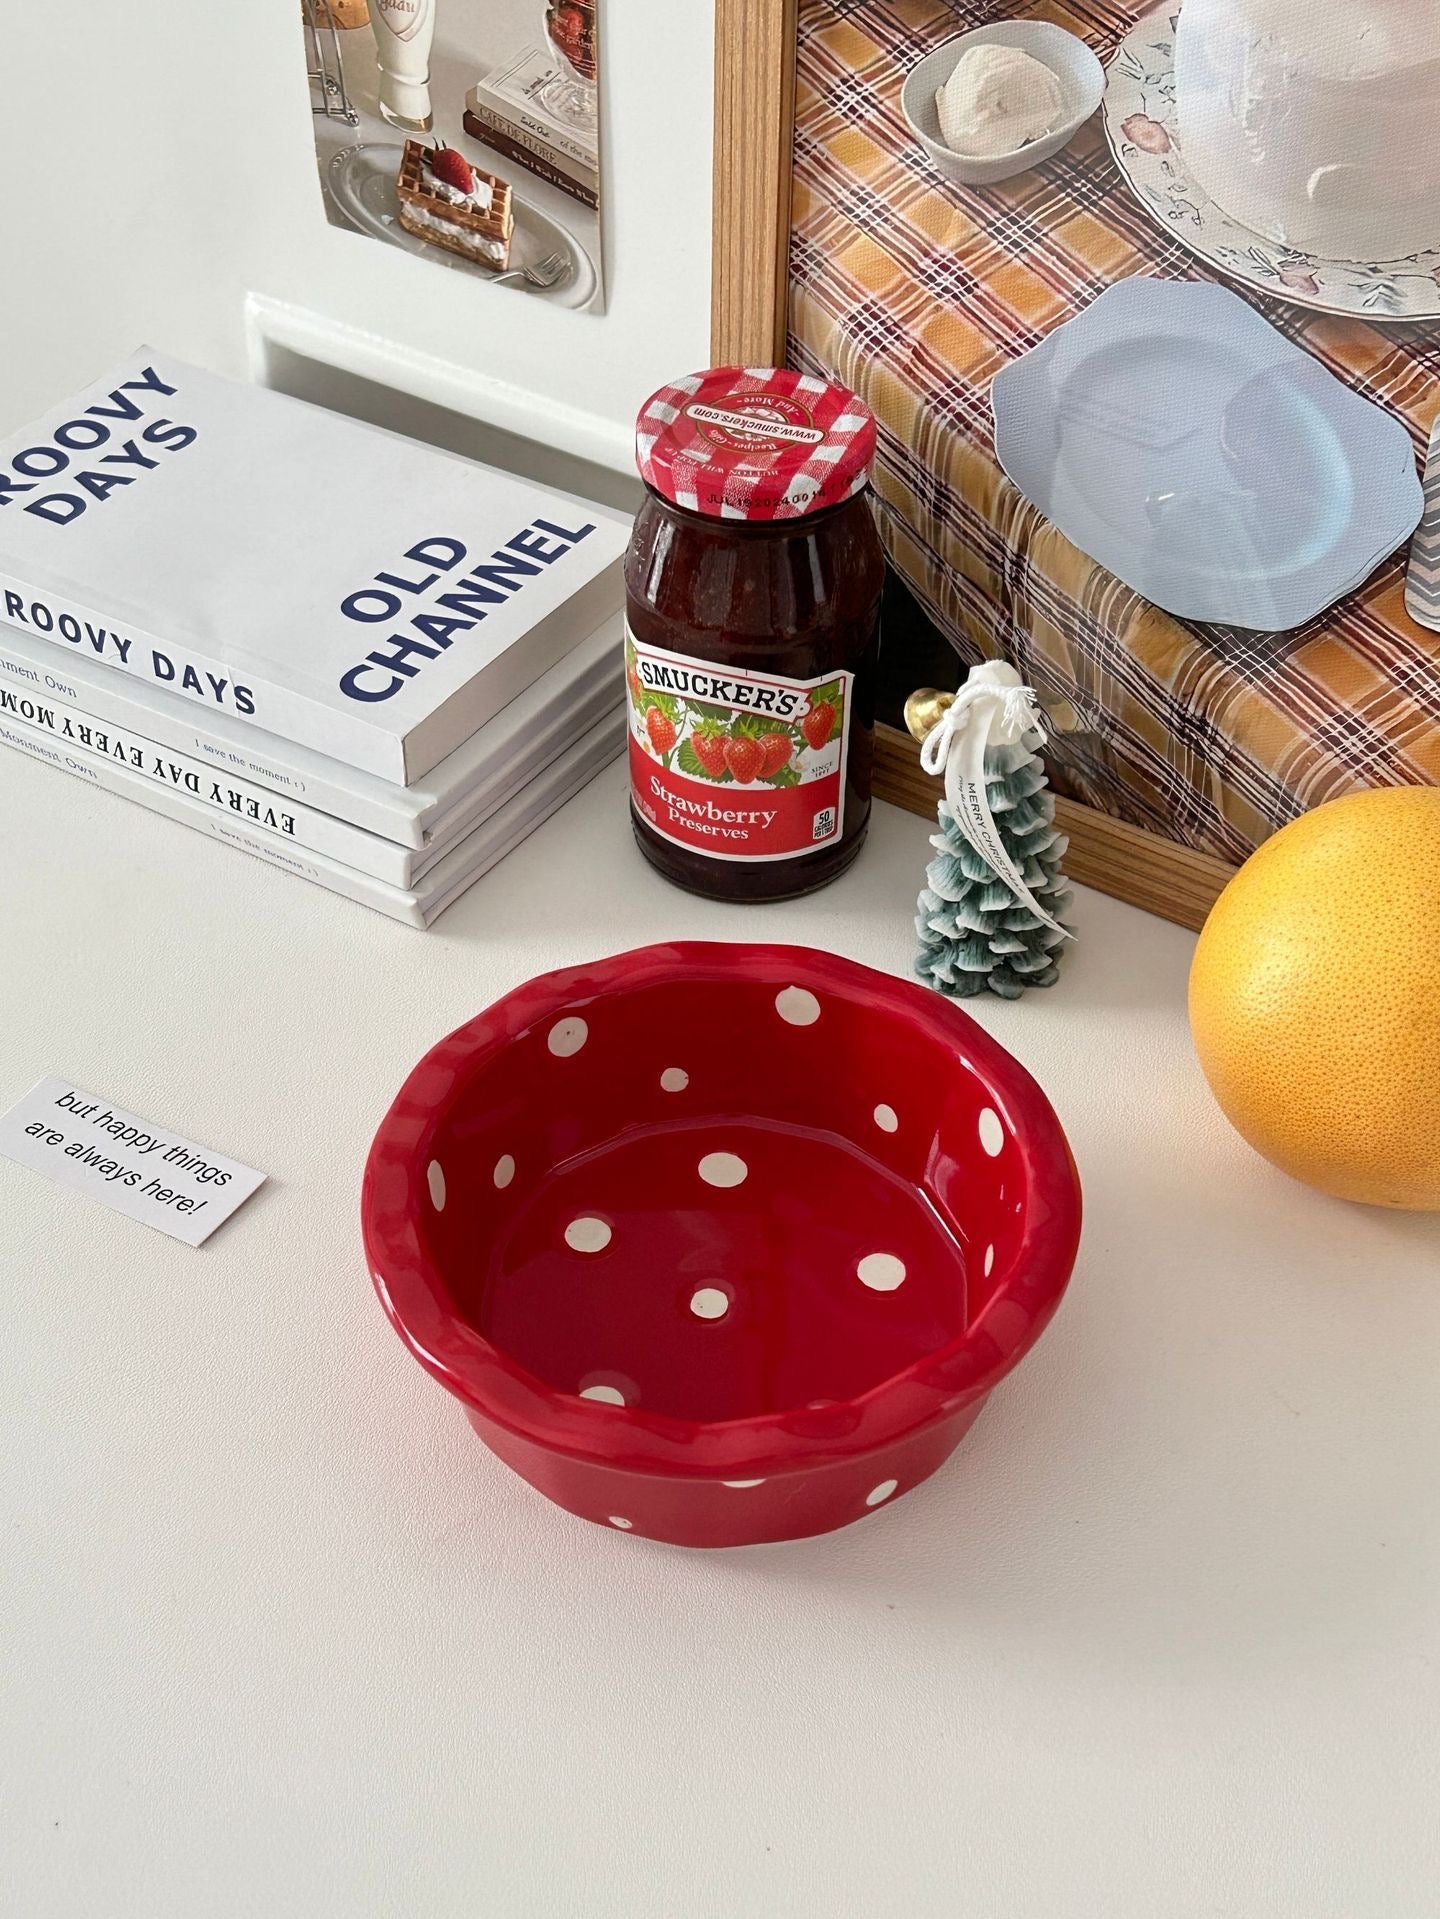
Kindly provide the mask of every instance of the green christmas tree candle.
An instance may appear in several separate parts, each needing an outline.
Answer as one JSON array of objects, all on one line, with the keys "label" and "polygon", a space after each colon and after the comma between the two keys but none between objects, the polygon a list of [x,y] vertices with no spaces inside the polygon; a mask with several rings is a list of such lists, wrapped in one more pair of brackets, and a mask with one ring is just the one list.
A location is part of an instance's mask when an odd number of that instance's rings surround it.
[{"label": "green christmas tree candle", "polygon": [[1063,920],[1071,899],[1062,864],[1069,842],[1055,826],[1055,804],[1039,754],[1045,738],[1033,694],[1011,667],[994,661],[975,669],[954,703],[926,739],[921,758],[928,771],[945,774],[947,793],[939,808],[939,830],[930,840],[935,852],[917,909],[917,975],[944,994],[965,999],[989,991],[1009,1000],[1019,998],[1027,988],[1054,985],[1063,948],[1073,935]]}]

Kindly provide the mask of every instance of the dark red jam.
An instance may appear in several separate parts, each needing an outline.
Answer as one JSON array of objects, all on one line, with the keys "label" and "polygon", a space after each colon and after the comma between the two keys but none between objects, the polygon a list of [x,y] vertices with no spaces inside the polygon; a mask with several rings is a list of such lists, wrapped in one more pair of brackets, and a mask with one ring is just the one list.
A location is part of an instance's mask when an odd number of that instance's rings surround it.
[{"label": "dark red jam", "polygon": [[882,551],[864,489],[874,448],[874,423],[864,405],[845,390],[792,372],[720,369],[661,390],[641,412],[636,446],[647,489],[626,560],[632,816],[640,848],[663,875],[689,890],[740,902],[782,899],[816,890],[842,873],[859,852],[869,820]]}]

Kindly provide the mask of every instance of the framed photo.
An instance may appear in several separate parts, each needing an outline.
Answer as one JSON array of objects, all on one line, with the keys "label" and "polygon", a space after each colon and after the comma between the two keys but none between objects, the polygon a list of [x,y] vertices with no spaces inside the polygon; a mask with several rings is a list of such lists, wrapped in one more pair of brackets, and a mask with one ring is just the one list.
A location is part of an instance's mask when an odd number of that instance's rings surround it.
[{"label": "framed photo", "polygon": [[303,0],[304,46],[316,156],[326,218],[332,226],[469,277],[478,286],[501,279],[524,296],[593,313],[604,311],[599,188],[599,65],[601,49],[598,0]]}]

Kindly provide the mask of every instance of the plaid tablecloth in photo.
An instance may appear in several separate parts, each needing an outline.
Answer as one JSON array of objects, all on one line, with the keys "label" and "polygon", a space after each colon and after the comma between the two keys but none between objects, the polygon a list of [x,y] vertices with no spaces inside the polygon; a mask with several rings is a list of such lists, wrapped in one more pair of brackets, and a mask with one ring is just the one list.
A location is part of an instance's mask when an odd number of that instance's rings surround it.
[{"label": "plaid tablecloth in photo", "polygon": [[[994,453],[989,392],[993,375],[1118,280],[1138,273],[1171,278],[1217,277],[1158,228],[1134,198],[1110,156],[1098,116],[1058,158],[998,187],[968,188],[941,180],[910,136],[898,104],[904,73],[946,36],[1002,17],[1044,17],[1081,34],[1105,61],[1150,4],[1115,0],[801,0],[790,305],[791,362],[844,380],[869,400],[881,423],[877,483],[883,532],[894,564],[967,659],[1003,653],[1048,697],[1070,700],[1081,727],[1051,744],[1056,786],[1118,816],[1234,861],[1294,815],[1357,785],[1440,784],[1440,640],[1406,615],[1402,552],[1334,611],[1280,638],[1188,624],[1163,613],[1074,548],[1003,477]],[[1440,406],[1440,324],[1400,329],[1318,315],[1242,290],[1270,320],[1352,386],[1404,418],[1422,451]]]}]

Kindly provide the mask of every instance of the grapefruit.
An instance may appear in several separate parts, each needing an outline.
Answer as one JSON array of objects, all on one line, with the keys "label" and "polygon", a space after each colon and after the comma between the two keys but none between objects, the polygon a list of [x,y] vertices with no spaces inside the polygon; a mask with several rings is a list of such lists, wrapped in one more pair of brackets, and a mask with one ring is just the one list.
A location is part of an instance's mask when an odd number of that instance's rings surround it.
[{"label": "grapefruit", "polygon": [[1440,789],[1402,788],[1359,792],[1320,806],[1265,842],[1223,891],[1202,932],[1189,983],[1190,1020],[1201,1067],[1226,1116],[1253,1148],[1294,1178],[1346,1200],[1414,1210],[1440,1210]]}]

